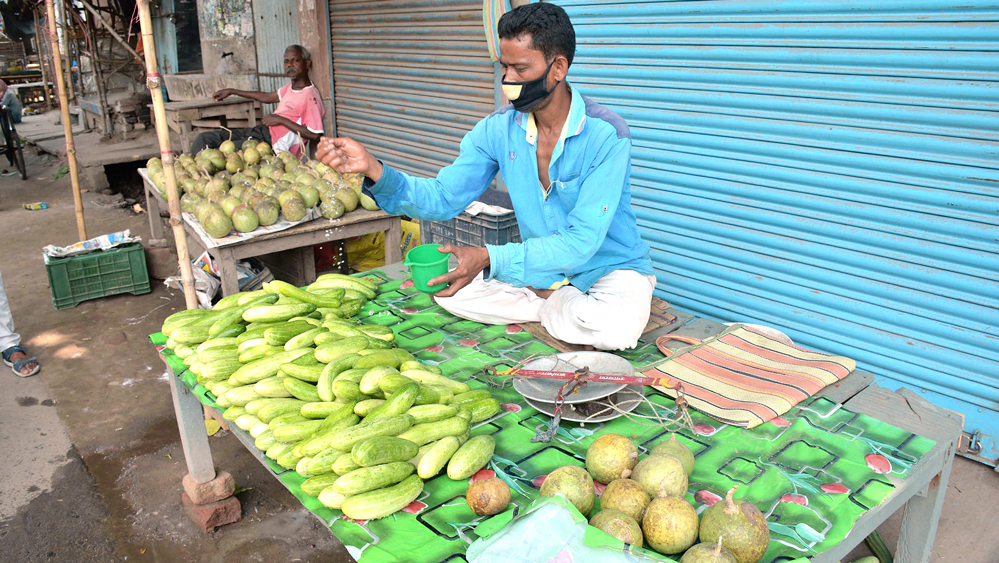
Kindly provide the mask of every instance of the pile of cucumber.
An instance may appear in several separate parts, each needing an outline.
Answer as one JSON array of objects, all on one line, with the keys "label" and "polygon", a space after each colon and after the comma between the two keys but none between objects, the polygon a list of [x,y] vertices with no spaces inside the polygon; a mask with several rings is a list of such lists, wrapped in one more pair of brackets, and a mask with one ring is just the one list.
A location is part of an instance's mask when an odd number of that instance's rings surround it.
[{"label": "pile of cucumber", "polygon": [[452,480],[465,480],[487,464],[496,446],[491,435],[470,437],[471,426],[499,414],[501,405],[487,390],[475,390],[442,375],[438,367],[420,363],[412,354],[395,346],[393,332],[385,326],[359,324],[353,318],[367,300],[375,297],[377,286],[368,280],[328,273],[304,290],[281,281],[266,282],[262,290],[224,297],[212,310],[186,310],[167,317],[161,330],[169,339],[167,344],[214,395],[224,418],[254,437],[256,447],[285,469],[294,469],[306,479],[301,488],[329,508],[340,509],[349,519],[368,520],[386,517],[408,506],[422,493],[423,482],[445,470]]}]

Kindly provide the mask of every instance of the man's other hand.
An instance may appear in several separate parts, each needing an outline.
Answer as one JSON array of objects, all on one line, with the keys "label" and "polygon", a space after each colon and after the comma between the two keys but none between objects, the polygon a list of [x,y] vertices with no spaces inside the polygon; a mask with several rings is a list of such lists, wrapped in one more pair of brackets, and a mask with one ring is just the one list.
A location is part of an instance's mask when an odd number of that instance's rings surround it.
[{"label": "man's other hand", "polygon": [[213,99],[216,101],[223,101],[228,97],[233,94],[233,89],[228,89],[217,90],[213,95]]},{"label": "man's other hand", "polygon": [[489,254],[485,247],[463,247],[447,244],[437,249],[443,253],[453,253],[458,261],[458,268],[448,273],[430,280],[427,285],[432,286],[444,283],[449,283],[447,287],[434,295],[441,297],[448,297],[452,296],[475,279],[478,274],[490,264]]},{"label": "man's other hand", "polygon": [[367,151],[365,147],[353,139],[345,137],[332,138],[322,137],[319,143],[315,158],[342,174],[349,173],[361,173],[376,183],[380,179],[383,169],[381,163]]}]

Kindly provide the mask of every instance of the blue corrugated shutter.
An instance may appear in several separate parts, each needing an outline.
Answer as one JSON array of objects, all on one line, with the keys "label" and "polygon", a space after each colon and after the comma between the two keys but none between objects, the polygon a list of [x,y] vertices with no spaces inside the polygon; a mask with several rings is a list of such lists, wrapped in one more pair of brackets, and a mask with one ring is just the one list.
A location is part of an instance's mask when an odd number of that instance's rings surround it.
[{"label": "blue corrugated shutter", "polygon": [[580,91],[623,115],[632,130],[634,207],[657,269],[659,295],[678,307],[718,321],[754,321],[784,330],[800,345],[853,357],[885,385],[920,390],[930,401],[965,414],[965,431],[986,433],[978,458],[995,465],[999,422],[999,48],[999,3],[992,1],[883,0],[876,2],[808,0],[609,2],[558,0],[573,20],[579,47],[568,78]]},{"label": "blue corrugated shutter", "polygon": [[[297,5],[295,0],[252,0],[254,23],[259,89],[265,92],[274,92],[290,82],[284,71],[284,52],[289,45],[298,44],[299,40]],[[265,115],[273,112],[278,104],[262,104],[262,111]]]},{"label": "blue corrugated shutter", "polygon": [[333,75],[337,134],[354,138],[362,142],[377,156],[395,168],[421,176],[431,176],[457,157],[459,144],[465,133],[494,109],[494,66],[489,56],[482,26],[481,3],[469,0],[419,0],[411,2],[330,0],[331,33],[334,67]]}]

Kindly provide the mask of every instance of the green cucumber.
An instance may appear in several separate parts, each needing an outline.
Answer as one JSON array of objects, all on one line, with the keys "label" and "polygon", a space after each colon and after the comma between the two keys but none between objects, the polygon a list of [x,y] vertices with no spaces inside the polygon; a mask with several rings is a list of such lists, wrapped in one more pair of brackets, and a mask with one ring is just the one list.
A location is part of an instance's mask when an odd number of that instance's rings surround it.
[{"label": "green cucumber", "polygon": [[312,383],[318,382],[324,367],[322,364],[309,365],[283,364],[280,369],[289,376],[302,381]]},{"label": "green cucumber", "polygon": [[386,401],[382,399],[366,399],[358,402],[353,411],[359,416],[364,417],[376,409]]},{"label": "green cucumber", "polygon": [[415,471],[415,467],[410,463],[403,461],[355,469],[339,477],[334,484],[335,489],[342,494],[354,495],[390,486],[400,482]]},{"label": "green cucumber", "polygon": [[449,478],[457,481],[467,479],[484,467],[492,457],[495,449],[495,439],[490,435],[481,435],[469,438],[453,455],[448,464],[447,473]]},{"label": "green cucumber", "polygon": [[450,388],[453,394],[458,394],[466,392],[470,390],[469,385],[455,381],[447,377],[424,370],[408,370],[405,374],[406,377],[417,381],[422,384],[429,385],[440,385]]},{"label": "green cucumber", "polygon": [[308,314],[315,310],[316,306],[306,303],[300,304],[276,305],[257,306],[248,310],[243,313],[243,319],[247,322],[284,322],[294,317]]},{"label": "green cucumber", "polygon": [[346,403],[328,402],[309,402],[301,406],[300,414],[306,418],[315,419],[325,419],[335,412],[341,410]]},{"label": "green cucumber", "polygon": [[379,390],[379,382],[385,377],[391,375],[400,375],[399,371],[393,367],[389,366],[376,366],[367,370],[359,382],[359,387],[361,392],[369,395],[374,393]]},{"label": "green cucumber", "polygon": [[363,336],[355,336],[320,345],[316,348],[314,353],[317,360],[323,363],[330,363],[339,358],[359,351],[368,348],[368,340]]},{"label": "green cucumber", "polygon": [[468,409],[472,414],[471,423],[475,424],[493,417],[502,411],[501,403],[496,398],[487,398],[461,405]]},{"label": "green cucumber", "polygon": [[262,397],[283,398],[292,397],[292,395],[285,387],[282,382],[284,378],[276,375],[265,379],[255,383],[253,387],[255,392]]},{"label": "green cucumber", "polygon": [[411,475],[396,485],[373,491],[348,497],[342,504],[341,509],[346,516],[354,520],[373,520],[391,515],[406,507],[419,497],[423,490],[423,481],[416,475]]},{"label": "green cucumber", "polygon": [[429,404],[424,405],[416,405],[409,409],[406,413],[412,416],[415,424],[421,424],[435,422],[456,416],[458,412],[457,408],[451,405]]},{"label": "green cucumber", "polygon": [[381,418],[369,421],[368,420],[339,432],[327,446],[344,451],[350,450],[358,442],[364,439],[375,436],[396,436],[410,428],[413,423],[413,417],[404,414],[396,416]]},{"label": "green cucumber", "polygon": [[357,443],[350,449],[355,463],[362,467],[367,467],[394,462],[405,461],[418,454],[418,446],[410,441],[389,436],[378,436],[368,438]]},{"label": "green cucumber", "polygon": [[371,420],[379,418],[404,414],[407,411],[413,406],[420,391],[420,385],[414,382],[401,388],[397,391],[384,403],[372,412],[367,415],[366,419]]},{"label": "green cucumber", "polygon": [[453,417],[451,418],[429,423],[418,424],[400,433],[396,434],[397,437],[411,441],[420,446],[430,442],[438,440],[447,436],[458,436],[469,430],[469,423],[460,417]]},{"label": "green cucumber", "polygon": [[282,382],[287,390],[295,397],[306,402],[321,402],[315,385],[289,377],[285,377]]},{"label": "green cucumber", "polygon": [[[307,479],[301,486],[303,492],[311,496],[317,496],[325,489],[332,486],[338,476],[329,470],[323,473],[313,473],[313,476]],[[312,466],[312,462],[310,462],[310,467]]]},{"label": "green cucumber", "polygon": [[460,446],[458,439],[452,436],[449,436],[432,443],[431,447],[423,456],[419,461],[417,467],[417,473],[421,478],[426,480],[435,477],[446,466]]},{"label": "green cucumber", "polygon": [[333,486],[328,486],[319,493],[318,498],[319,502],[324,506],[331,509],[340,509],[349,497],[338,492],[337,492]]}]

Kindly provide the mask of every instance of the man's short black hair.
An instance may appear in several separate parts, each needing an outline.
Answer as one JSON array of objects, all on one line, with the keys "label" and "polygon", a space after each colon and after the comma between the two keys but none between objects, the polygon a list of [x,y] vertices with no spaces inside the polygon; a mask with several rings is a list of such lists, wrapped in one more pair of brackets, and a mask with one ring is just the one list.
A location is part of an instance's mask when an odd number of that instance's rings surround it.
[{"label": "man's short black hair", "polygon": [[575,49],[575,33],[567,13],[560,7],[552,3],[540,2],[520,6],[506,13],[500,18],[497,26],[500,39],[514,39],[524,34],[531,35],[531,47],[541,52],[549,62],[559,55],[565,56],[570,66],[573,60]]}]

